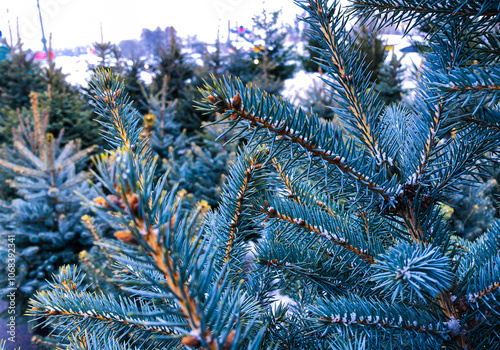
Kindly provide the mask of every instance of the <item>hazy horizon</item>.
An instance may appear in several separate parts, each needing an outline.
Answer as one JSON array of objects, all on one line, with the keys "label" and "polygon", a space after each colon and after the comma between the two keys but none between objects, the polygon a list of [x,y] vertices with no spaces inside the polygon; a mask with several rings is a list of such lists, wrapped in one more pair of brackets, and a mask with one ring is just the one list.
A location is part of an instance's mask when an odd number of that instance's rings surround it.
[{"label": "hazy horizon", "polygon": [[[197,35],[200,40],[214,43],[219,27],[222,40],[227,37],[228,20],[231,20],[231,26],[241,25],[250,26],[254,15],[260,13],[265,2],[267,10],[282,10],[282,20],[286,23],[292,23],[297,14],[301,12],[300,8],[294,4],[293,0],[257,0],[253,1],[237,0],[188,0],[183,2],[172,0],[145,0],[140,2],[132,0],[113,1],[109,0],[90,0],[82,1],[60,0],[40,0],[45,36],[48,40],[51,33],[53,49],[58,49],[89,45],[93,42],[101,40],[101,22],[104,41],[118,43],[122,40],[139,39],[143,28],[153,29],[173,26],[181,37]],[[16,18],[18,18],[20,35],[25,47],[40,51],[43,47],[38,10],[36,0],[13,0],[0,3],[0,29],[4,37],[10,42],[8,21],[15,41],[16,36]]]}]

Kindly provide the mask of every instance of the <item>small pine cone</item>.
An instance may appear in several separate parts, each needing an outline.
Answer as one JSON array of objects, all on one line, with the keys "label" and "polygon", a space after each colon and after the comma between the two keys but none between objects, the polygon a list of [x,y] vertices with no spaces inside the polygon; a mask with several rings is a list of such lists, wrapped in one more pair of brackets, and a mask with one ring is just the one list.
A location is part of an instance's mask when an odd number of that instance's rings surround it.
[{"label": "small pine cone", "polygon": [[118,197],[114,195],[110,195],[106,196],[106,199],[102,197],[98,197],[93,200],[96,204],[109,208],[111,208],[110,204],[108,203],[112,203],[122,208],[124,208],[123,203],[123,201]]},{"label": "small pine cone", "polygon": [[224,347],[223,345],[222,350],[230,350],[232,347],[234,340],[235,334],[235,330],[232,330],[228,335],[225,342],[224,343]]},{"label": "small pine cone", "polygon": [[116,238],[120,241],[124,243],[133,245],[137,245],[137,243],[135,239],[130,231],[118,231],[114,233],[114,237]]},{"label": "small pine cone", "polygon": [[239,93],[237,93],[234,97],[232,102],[232,106],[234,110],[240,110],[242,105],[242,101],[241,97]]},{"label": "small pine cone", "polygon": [[120,200],[119,197],[118,197],[114,195],[110,195],[106,196],[106,198],[107,200],[104,205],[105,206],[109,208],[111,207],[108,203],[108,202],[116,205],[120,205],[118,204]]},{"label": "small pine cone", "polygon": [[138,212],[139,200],[138,195],[134,193],[133,195],[128,198],[128,202],[131,212],[132,215],[137,216]]},{"label": "small pine cone", "polygon": [[188,335],[182,339],[182,344],[192,348],[198,348],[201,346],[201,342],[198,337],[192,335]]},{"label": "small pine cone", "polygon": [[107,204],[106,200],[102,197],[96,197],[98,198],[94,198],[93,201],[97,204],[101,206],[106,206]]},{"label": "small pine cone", "polygon": [[206,98],[210,101],[210,102],[215,104],[217,101],[217,100],[214,96],[210,95]]}]

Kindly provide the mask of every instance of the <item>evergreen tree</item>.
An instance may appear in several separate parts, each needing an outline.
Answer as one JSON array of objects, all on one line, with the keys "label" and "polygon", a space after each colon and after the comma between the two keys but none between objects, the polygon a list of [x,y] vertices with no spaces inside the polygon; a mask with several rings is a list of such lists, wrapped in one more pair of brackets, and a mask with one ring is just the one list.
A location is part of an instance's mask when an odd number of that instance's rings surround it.
[{"label": "evergreen tree", "polygon": [[380,99],[387,104],[400,102],[404,91],[402,87],[403,80],[401,76],[403,72],[400,61],[397,58],[393,52],[391,59],[389,63],[384,63],[382,66],[378,76],[375,88],[380,94]]},{"label": "evergreen tree", "polygon": [[173,101],[177,99],[175,119],[182,129],[186,129],[189,133],[200,128],[201,122],[200,114],[194,108],[192,102],[195,92],[191,90],[188,84],[189,80],[194,79],[194,70],[186,60],[185,54],[181,50],[179,40],[173,27],[167,27],[161,37],[162,42],[158,42],[157,53],[158,51],[157,62],[154,68],[155,73],[153,77],[153,92],[160,93],[164,76],[168,81],[166,95],[166,101]]},{"label": "evergreen tree", "polygon": [[320,47],[320,44],[315,40],[313,36],[307,34],[311,32],[311,28],[306,26],[304,32],[306,36],[306,50],[307,54],[301,58],[302,64],[304,68],[307,72],[320,72],[320,67],[318,63],[318,59],[320,59],[320,55],[316,50],[316,48]]},{"label": "evergreen tree", "polygon": [[228,164],[234,152],[234,147],[230,145],[224,145],[215,141],[221,129],[210,124],[196,133],[187,135],[185,130],[181,130],[181,125],[176,122],[176,101],[167,101],[167,80],[165,76],[162,90],[159,95],[150,99],[151,112],[144,117],[144,126],[143,135],[150,140],[150,147],[159,158],[159,173],[169,172],[168,181],[171,187],[175,186],[193,196],[197,201],[204,200],[211,206],[216,206],[219,199],[221,185],[223,176],[227,171]]},{"label": "evergreen tree", "polygon": [[305,111],[316,114],[318,117],[328,121],[333,121],[337,122],[334,109],[337,104],[329,90],[327,89],[327,85],[324,81],[324,76],[321,68],[318,68],[320,73],[321,80],[313,80],[313,85],[305,91],[305,96],[303,97],[299,96],[299,102]]},{"label": "evergreen tree", "polygon": [[380,37],[378,32],[372,27],[370,28],[365,25],[353,27],[353,39],[355,39],[354,47],[358,49],[360,53],[364,57],[363,69],[371,73],[370,82],[373,82],[377,81],[387,56],[386,46]]},{"label": "evergreen tree", "polygon": [[145,100],[143,84],[140,75],[144,68],[144,61],[135,57],[130,65],[126,65],[123,72],[124,84],[127,92],[133,102],[133,107],[138,110],[142,114],[146,114],[148,111],[148,106]]},{"label": "evergreen tree", "polygon": [[224,145],[216,140],[221,129],[210,125],[204,127],[203,131],[194,136],[184,140],[184,142],[188,141],[182,149],[178,144],[175,148],[169,148],[169,155],[164,161],[162,169],[166,169],[169,174],[169,182],[172,186],[177,185],[179,189],[185,190],[197,200],[204,200],[212,207],[216,207],[220,197],[222,184],[228,169],[228,164],[234,156],[234,147],[231,145]]},{"label": "evergreen tree", "polygon": [[293,52],[293,47],[285,47],[285,40],[287,36],[287,30],[279,26],[279,22],[281,11],[269,12],[264,9],[261,14],[254,17],[253,19],[255,35],[254,36],[254,42],[260,40],[265,43],[262,45],[256,45],[254,52],[250,53],[256,69],[256,74],[252,82],[269,93],[278,94],[283,89],[284,80],[292,77],[296,67],[296,64],[289,62],[296,57]]},{"label": "evergreen tree", "polygon": [[105,68],[110,70],[116,74],[121,73],[122,69],[121,54],[120,48],[116,45],[110,42],[94,42],[92,45],[92,49],[95,55],[98,56],[99,60],[97,65],[93,64],[89,64],[89,70],[93,72],[94,71]]},{"label": "evergreen tree", "polygon": [[164,43],[158,47],[158,62],[155,68],[154,80],[158,82],[156,91],[159,91],[162,87],[161,83],[164,76],[168,76],[168,82],[167,99],[172,100],[182,98],[186,88],[188,79],[192,78],[193,74],[192,68],[187,64],[185,55],[181,52],[181,48],[179,44],[175,29],[173,27],[169,27],[164,31],[168,31],[170,35],[168,43]]},{"label": "evergreen tree", "polygon": [[[116,239],[103,242],[114,261],[115,281],[134,294],[131,298],[87,292],[76,269],[67,266],[56,275],[52,289],[32,299],[30,315],[47,318],[47,323],[69,335],[70,348],[105,349],[160,348],[255,349],[499,349],[500,223],[496,222],[474,243],[455,235],[444,218],[441,206],[461,187],[484,173],[485,167],[498,164],[500,109],[496,103],[500,82],[497,42],[486,40],[471,51],[462,51],[459,43],[488,32],[497,25],[500,9],[496,1],[449,1],[444,7],[441,1],[387,0],[356,1],[347,11],[327,0],[296,1],[306,12],[320,48],[325,81],[334,94],[341,127],[326,123],[281,99],[234,79],[213,80],[203,91],[202,111],[222,113],[224,124],[246,143],[237,155],[224,185],[218,210],[209,212],[200,224],[204,204],[185,212],[174,192],[166,191],[165,178],[154,181],[156,162],[145,140],[141,141],[137,115],[122,92],[124,86],[104,71],[94,79],[99,114],[106,118],[104,133],[117,154],[113,159],[103,158],[98,165],[100,180],[106,190],[93,205],[96,214],[114,224]],[[363,56],[350,39],[349,18],[355,15],[381,26],[404,23],[407,31],[427,20],[436,28],[414,102],[408,109],[393,105],[384,109],[365,70]],[[471,57],[482,57],[471,67],[468,62]],[[473,109],[462,116],[456,111]]]},{"label": "evergreen tree", "polygon": [[254,16],[253,21],[254,32],[251,39],[241,39],[250,41],[254,46],[253,50],[247,51],[241,49],[237,49],[233,43],[230,51],[233,52],[228,56],[227,70],[227,74],[240,77],[244,83],[253,83],[270,93],[279,94],[282,89],[284,84],[284,80],[291,78],[295,71],[296,67],[295,63],[290,62],[295,59],[295,54],[292,46],[286,46],[287,29],[279,25],[281,11],[270,12],[264,9],[261,14]]},{"label": "evergreen tree", "polygon": [[451,208],[447,208],[450,212],[451,225],[454,230],[459,235],[470,240],[476,239],[482,236],[489,228],[491,224],[498,216],[498,184],[495,178],[491,178],[485,182],[479,182],[474,186],[463,186],[452,196],[449,202]]},{"label": "evergreen tree", "polygon": [[21,41],[19,37],[17,44],[11,48],[10,58],[0,61],[0,110],[6,108],[13,109],[25,107],[29,108],[30,104],[29,94],[32,92],[38,92],[43,91],[44,87],[43,81],[38,73],[40,68],[34,60],[34,55],[23,49]]},{"label": "evergreen tree", "polygon": [[228,51],[229,53],[226,60],[225,66],[226,74],[232,76],[238,76],[246,83],[252,82],[257,73],[254,62],[251,59],[250,53],[246,51],[242,48],[237,48],[234,43],[231,43]]},{"label": "evergreen tree", "polygon": [[[87,148],[95,144],[100,141],[98,130],[94,127],[93,115],[88,103],[84,100],[85,96],[79,88],[71,85],[65,80],[66,75],[62,73],[62,69],[56,66],[53,56],[51,46],[49,40],[49,52],[47,65],[37,70],[36,77],[43,83],[36,89],[39,93],[38,98],[41,110],[48,108],[52,117],[48,126],[47,132],[57,135],[64,130],[62,142],[65,143],[71,140],[80,139],[82,148]],[[25,107],[19,108],[6,107],[2,110],[4,119],[1,124],[1,133],[0,138],[7,142],[12,142],[12,130],[16,130],[19,124],[19,120],[30,116],[31,112],[29,108]]]},{"label": "evergreen tree", "polygon": [[354,46],[359,49],[360,54],[365,57],[363,67],[369,75],[370,82],[375,83],[375,90],[380,93],[380,99],[387,104],[401,102],[403,92],[402,85],[402,80],[401,76],[402,72],[400,60],[393,53],[390,60],[387,64],[387,46],[380,37],[378,31],[372,26],[362,25],[360,26],[355,26],[353,30],[353,36],[355,40]]},{"label": "evergreen tree", "polygon": [[205,46],[204,69],[208,74],[217,76],[221,76],[225,70],[223,58],[221,51],[221,45],[219,31],[218,33],[215,45],[215,52],[211,53],[208,53],[206,47],[206,43]]},{"label": "evergreen tree", "polygon": [[[90,236],[86,234],[79,222],[85,210],[80,204],[81,200],[75,192],[89,196],[92,192],[86,182],[88,175],[79,169],[78,165],[94,148],[80,149],[80,141],[71,141],[61,146],[62,133],[57,138],[47,132],[49,121],[48,109],[40,111],[37,94],[31,93],[32,113],[31,118],[20,119],[20,124],[15,134],[14,148],[6,154],[8,158],[0,159],[0,166],[11,171],[16,177],[8,184],[16,190],[19,197],[9,202],[0,202],[0,220],[2,224],[1,236],[2,240],[2,270],[9,271],[8,267],[15,266],[15,284],[8,284],[7,280],[2,280],[1,295],[4,300],[9,292],[14,290],[16,294],[16,316],[21,317],[26,310],[28,300],[36,290],[42,290],[48,287],[47,279],[62,265],[77,262],[78,252],[92,243]],[[15,258],[11,259],[8,248],[13,248],[5,242],[15,245]]]},{"label": "evergreen tree", "polygon": [[66,75],[62,73],[62,68],[56,67],[55,62],[52,56],[51,39],[49,42],[49,51],[48,64],[40,70],[40,75],[46,85],[46,91],[39,97],[41,110],[48,108],[50,112],[51,118],[46,132],[56,135],[63,132],[63,143],[73,140],[79,140],[82,148],[86,149],[100,143],[99,131],[94,126],[94,116],[88,104],[84,99],[85,96],[79,88],[70,84],[65,80]]}]

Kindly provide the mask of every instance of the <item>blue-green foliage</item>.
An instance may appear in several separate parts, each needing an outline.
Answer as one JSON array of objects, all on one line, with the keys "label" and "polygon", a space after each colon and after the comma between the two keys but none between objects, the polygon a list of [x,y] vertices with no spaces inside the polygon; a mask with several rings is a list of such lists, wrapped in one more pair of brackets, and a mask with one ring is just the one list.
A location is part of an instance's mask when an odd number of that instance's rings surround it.
[{"label": "blue-green foliage", "polygon": [[[495,113],[499,81],[494,71],[498,68],[471,63],[479,54],[461,47],[459,31],[478,37],[494,23],[499,8],[492,9],[492,3],[469,5],[479,11],[477,23],[469,19],[475,12],[445,9],[437,2],[425,3],[427,18],[435,19],[433,11],[450,14],[442,20],[469,25],[471,31],[438,22],[430,41],[433,52],[429,54],[414,104],[408,109],[397,107],[382,108],[362,64],[362,59],[349,40],[346,15],[336,4],[330,5],[325,1],[304,1],[300,3],[307,12],[314,39],[322,45],[320,63],[326,74],[326,81],[340,107],[336,109],[344,130],[323,124],[313,115],[308,116],[284,102],[233,79],[214,80],[207,85],[200,108],[225,114],[225,121],[248,142],[248,149],[265,148],[269,156],[268,161],[282,164],[278,173],[289,178],[288,182],[310,186],[304,197],[283,180],[286,191],[266,191],[260,204],[255,204],[256,213],[266,213],[265,242],[259,244],[254,258],[265,257],[261,263],[265,270],[275,269],[279,288],[301,306],[308,299],[310,338],[302,343],[304,348],[327,346],[329,337],[354,337],[349,330],[366,333],[366,348],[437,348],[442,347],[498,348],[497,293],[499,285],[495,262],[498,258],[498,250],[476,248],[480,243],[470,244],[455,236],[443,219],[440,202],[446,202],[459,188],[473,184],[477,176],[484,173],[498,149],[497,117],[483,118]],[[374,7],[368,2],[357,2],[351,11],[362,16],[373,13],[396,12],[396,16],[381,16],[375,26],[399,21],[401,13],[420,18],[420,10],[413,12],[411,2],[395,2]],[[342,210],[315,202],[317,190],[341,205]],[[496,224],[486,235],[497,242],[499,232]],[[321,261],[320,251],[331,256],[330,265]],[[320,294],[310,286],[323,283]],[[483,15],[485,7],[494,14]]]},{"label": "blue-green foliage", "polygon": [[228,168],[228,164],[234,156],[234,144],[225,145],[221,142],[215,140],[217,136],[214,131],[216,128],[212,126],[207,126],[197,135],[184,139],[185,147],[181,148],[179,144],[172,148],[169,157],[164,160],[162,169],[169,171],[169,183],[178,185],[180,189],[184,189],[189,193],[197,200],[205,200],[209,205],[213,207],[217,206],[220,196],[221,186]]},{"label": "blue-green foliage", "polygon": [[[74,268],[66,268],[60,271],[53,289],[39,294],[32,300],[30,313],[41,318],[47,316],[45,322],[62,332],[61,337],[69,334],[81,339],[92,332],[103,343],[103,348],[116,348],[117,342],[125,346],[140,346],[145,349],[178,346],[181,341],[186,345],[219,348],[256,347],[263,335],[258,318],[260,307],[257,300],[242,291],[242,283],[237,283],[233,289],[225,267],[220,268],[220,262],[213,257],[216,247],[222,244],[216,237],[205,234],[205,229],[201,227],[202,215],[208,208],[201,202],[193,212],[184,211],[181,197],[175,195],[175,189],[168,191],[166,176],[156,178],[156,159],[147,144],[147,139],[140,139],[141,130],[134,122],[127,122],[115,116],[124,116],[130,105],[116,78],[101,72],[96,74],[92,85],[99,95],[95,100],[106,123],[114,123],[110,136],[114,133],[114,138],[110,143],[114,148],[110,154],[96,159],[97,178],[102,185],[102,190],[97,189],[100,197],[89,204],[102,221],[115,231],[115,237],[123,242],[101,238],[97,243],[113,261],[114,281],[125,294],[118,297],[87,291]],[[107,320],[104,328],[102,320]],[[64,288],[68,284],[72,289]]]},{"label": "blue-green foliage", "polygon": [[222,68],[227,74],[240,77],[246,83],[253,83],[271,93],[278,94],[283,90],[285,80],[292,77],[296,68],[296,64],[292,62],[297,58],[293,51],[293,46],[288,46],[285,40],[289,34],[289,28],[283,27],[281,16],[281,11],[269,11],[265,9],[260,13],[253,17],[252,35],[249,39],[245,37],[237,39],[236,42],[241,41],[246,41],[254,46],[251,50],[239,49],[233,46],[231,49],[232,53],[228,57],[227,61]]},{"label": "blue-green foliage", "polygon": [[450,288],[453,276],[451,271],[448,257],[447,257],[434,247],[421,247],[415,244],[409,244],[404,242],[388,250],[388,252],[378,256],[378,264],[373,267],[381,272],[373,274],[373,280],[378,282],[376,289],[381,288],[391,294],[391,301],[394,302],[396,298],[409,299],[411,302],[415,296],[421,299],[431,299]]},{"label": "blue-green foliage", "polygon": [[[485,41],[465,51],[461,45],[463,35],[481,36],[497,24],[500,8],[494,1],[448,1],[445,6],[437,1],[390,0],[356,1],[348,12],[326,0],[296,1],[304,11],[315,41],[319,43],[325,82],[335,98],[340,126],[331,124],[253,86],[232,78],[214,79],[205,85],[200,110],[220,113],[231,139],[244,142],[234,161],[223,189],[219,208],[200,219],[206,209],[201,202],[196,211],[184,212],[181,197],[165,190],[165,177],[155,181],[156,162],[143,139],[117,80],[100,72],[94,81],[100,111],[109,124],[104,126],[115,152],[97,162],[98,178],[103,187],[100,199],[91,204],[93,211],[114,229],[117,240],[101,240],[100,245],[114,261],[115,281],[127,295],[119,299],[89,292],[77,285],[70,291],[77,272],[59,271],[60,286],[33,299],[31,314],[80,339],[88,334],[104,349],[139,346],[144,349],[176,347],[218,349],[500,349],[499,261],[500,224],[496,221],[482,237],[472,243],[454,234],[441,209],[458,188],[469,185],[489,167],[495,166],[500,139],[495,99],[500,83],[495,77],[494,42]],[[407,108],[383,106],[367,76],[363,59],[351,41],[349,20],[353,14],[374,22],[374,27],[408,21],[428,21],[434,25],[429,38],[432,50],[427,58],[413,104]],[[441,84],[444,75],[459,76],[465,67],[469,76],[449,86]],[[479,51],[491,58],[475,63]],[[481,80],[488,73],[487,87]]]},{"label": "blue-green foliage", "polygon": [[159,173],[168,172],[168,183],[172,186],[176,185],[180,190],[184,190],[196,200],[205,200],[212,207],[216,207],[220,197],[220,188],[228,167],[228,163],[234,156],[235,145],[231,144],[225,145],[224,140],[216,141],[222,128],[212,125],[206,125],[198,132],[188,134],[186,130],[182,130],[180,125],[176,120],[176,100],[168,103],[162,97],[158,99],[152,98],[150,102],[152,112],[144,117],[144,136],[150,139],[150,147],[159,158]]},{"label": "blue-green foliage", "polygon": [[389,62],[382,65],[379,75],[377,78],[376,90],[380,92],[380,98],[387,104],[392,103],[396,103],[402,100],[402,95],[405,91],[402,86],[403,80],[402,74],[404,71],[401,64],[401,60],[397,58],[395,54],[393,53]]},{"label": "blue-green foliage", "polygon": [[498,197],[500,188],[498,184],[497,179],[499,174],[498,173],[486,181],[478,181],[475,187],[464,186],[452,196],[449,202],[449,207],[445,207],[451,217],[451,221],[453,225],[453,230],[463,237],[472,240],[479,237],[487,231],[492,222],[498,217]]},{"label": "blue-green foliage", "polygon": [[48,285],[46,281],[62,264],[76,263],[79,251],[92,244],[91,235],[85,232],[80,223],[80,218],[87,210],[82,207],[80,197],[76,194],[87,195],[93,192],[86,181],[90,176],[79,168],[79,164],[86,158],[93,148],[80,150],[79,141],[71,141],[61,146],[61,135],[57,138],[46,132],[49,118],[48,111],[39,112],[36,95],[33,99],[33,119],[21,120],[21,125],[15,135],[14,147],[7,152],[7,159],[0,159],[0,165],[12,173],[14,177],[8,184],[16,191],[19,198],[13,199],[10,203],[2,202],[0,212],[2,248],[2,269],[6,271],[12,260],[8,260],[10,252],[15,252],[15,284],[9,285],[7,279],[3,279],[1,293],[3,298],[14,289],[16,293],[16,315],[22,315],[26,310],[28,300],[36,290],[44,290]]}]

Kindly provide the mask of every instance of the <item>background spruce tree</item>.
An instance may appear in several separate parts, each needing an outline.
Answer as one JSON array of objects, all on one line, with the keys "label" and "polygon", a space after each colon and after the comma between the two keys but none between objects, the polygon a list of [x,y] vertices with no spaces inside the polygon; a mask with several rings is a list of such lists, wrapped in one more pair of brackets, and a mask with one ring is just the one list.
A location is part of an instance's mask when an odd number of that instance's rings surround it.
[{"label": "background spruce tree", "polygon": [[[472,242],[454,234],[441,208],[459,188],[484,175],[488,167],[498,166],[500,110],[497,101],[500,82],[497,42],[484,40],[472,50],[461,51],[461,43],[475,37],[485,37],[497,24],[500,13],[497,2],[454,2],[399,0],[388,3],[384,0],[357,1],[345,10],[328,0],[296,1],[305,12],[320,48],[326,85],[334,92],[340,126],[324,122],[287,102],[236,79],[215,79],[206,85],[198,108],[222,115],[221,123],[245,144],[238,152],[222,190],[219,208],[200,219],[207,207],[203,203],[185,212],[176,192],[167,190],[165,177],[155,181],[156,160],[137,126],[140,120],[123,92],[123,84],[106,72],[98,73],[93,82],[97,111],[105,118],[104,133],[116,155],[99,159],[97,168],[102,190],[97,200],[88,202],[98,217],[108,219],[117,240],[101,240],[113,260],[114,280],[133,295],[120,297],[88,291],[77,268],[65,267],[58,272],[51,290],[36,295],[31,302],[30,316],[46,318],[46,323],[62,331],[61,338],[77,349],[189,348],[220,349],[499,349],[500,223],[496,220],[480,238]],[[430,49],[412,106],[382,105],[366,71],[364,58],[352,40],[348,19],[358,17],[374,22],[374,26],[405,24],[406,32],[426,21],[438,28],[429,39]],[[471,57],[483,58],[470,66]]]},{"label": "background spruce tree", "polygon": [[57,135],[63,132],[63,143],[78,139],[82,148],[86,149],[102,143],[99,136],[99,132],[92,126],[95,125],[94,116],[90,107],[85,98],[85,96],[79,88],[68,83],[65,79],[67,75],[62,73],[62,68],[57,68],[51,53],[52,53],[51,40],[49,42],[49,52],[47,65],[40,70],[40,75],[46,85],[46,91],[38,97],[41,110],[49,109],[51,116],[47,130],[47,132]]},{"label": "background spruce tree", "polygon": [[117,45],[110,42],[100,41],[102,42],[93,42],[92,47],[93,52],[98,58],[97,64],[89,64],[89,70],[93,72],[99,69],[105,68],[110,70],[116,74],[120,73],[122,70],[122,57],[120,49]]},{"label": "background spruce tree", "polygon": [[171,188],[176,187],[187,192],[195,202],[203,200],[213,207],[218,204],[220,193],[220,187],[228,168],[228,162],[234,157],[235,145],[223,145],[222,142],[227,141],[229,137],[222,138],[220,142],[215,141],[221,131],[219,126],[207,125],[198,131],[189,133],[177,122],[176,113],[176,104],[178,100],[172,101],[167,101],[168,79],[164,76],[162,92],[150,98],[149,104],[152,111],[144,117],[144,128],[142,133],[143,137],[149,140],[149,145],[154,153],[159,157],[158,161],[159,165],[158,170],[159,174],[169,173],[167,180]]},{"label": "background spruce tree", "polygon": [[37,94],[31,93],[32,113],[30,117],[21,119],[16,132],[13,148],[6,153],[6,158],[0,159],[0,166],[12,172],[15,177],[9,183],[16,191],[19,197],[8,202],[1,202],[2,211],[0,215],[3,230],[0,235],[2,239],[2,269],[7,269],[7,247],[5,243],[8,237],[14,236],[16,252],[16,277],[14,286],[7,285],[7,280],[2,280],[1,293],[2,299],[14,288],[16,292],[16,315],[19,321],[26,310],[28,300],[36,290],[42,290],[48,287],[47,279],[63,264],[76,263],[79,251],[92,244],[91,236],[85,232],[80,224],[80,217],[87,211],[81,205],[81,200],[75,191],[83,195],[91,195],[92,191],[87,184],[88,174],[80,169],[79,165],[94,148],[81,149],[79,141],[70,141],[62,146],[62,132],[57,137],[47,131],[49,124],[49,108],[40,110]]},{"label": "background spruce tree", "polygon": [[365,57],[363,69],[371,73],[370,78],[370,82],[375,83],[375,90],[380,93],[380,99],[387,104],[401,102],[403,90],[402,87],[402,73],[400,60],[393,53],[389,62],[387,62],[387,54],[388,56],[387,46],[381,38],[377,28],[363,24],[354,27],[353,32],[353,36],[355,40],[354,46],[358,49],[361,55]]},{"label": "background spruce tree", "polygon": [[384,63],[381,68],[378,75],[375,88],[380,94],[380,99],[387,104],[393,103],[397,103],[401,101],[404,90],[402,86],[403,81],[402,77],[403,71],[400,60],[399,61],[393,52],[389,63]]},{"label": "background spruce tree", "polygon": [[292,47],[285,47],[285,39],[287,35],[287,30],[280,25],[280,19],[281,11],[269,12],[264,9],[261,14],[257,15],[253,18],[254,42],[258,40],[263,40],[264,45],[257,45],[251,55],[252,60],[258,60],[258,64],[254,63],[257,73],[252,82],[267,92],[274,94],[279,94],[283,87],[284,81],[293,76],[296,67],[295,63],[290,62],[295,58]]},{"label": "background spruce tree", "polygon": [[[219,32],[218,30],[217,38],[215,44],[215,52],[211,53],[208,52],[205,43],[204,62],[204,74],[197,74],[198,76],[203,75],[211,75],[220,76],[224,73],[226,68],[225,66],[226,62],[222,52]],[[228,49],[227,48],[224,44],[224,48]]]},{"label": "background spruce tree", "polygon": [[245,84],[251,82],[264,89],[270,93],[279,94],[283,88],[284,80],[292,77],[296,69],[296,65],[293,61],[298,58],[293,48],[285,46],[287,34],[286,28],[281,25],[280,21],[281,11],[277,11],[271,12],[264,9],[262,13],[253,17],[253,35],[251,39],[243,38],[237,40],[247,40],[255,46],[249,52],[232,46],[231,53],[228,58],[227,71],[228,75],[240,77]]},{"label": "background spruce tree", "polygon": [[362,56],[365,57],[363,68],[370,72],[371,72],[370,78],[370,82],[375,82],[379,76],[387,56],[386,45],[380,37],[380,35],[375,28],[364,25],[357,25],[353,28],[352,35],[355,40],[354,45],[359,51]]},{"label": "background spruce tree", "polygon": [[488,230],[492,223],[498,218],[499,202],[499,186],[497,181],[494,177],[484,181],[478,181],[475,186],[465,186],[459,189],[451,198],[449,205],[446,209],[449,213],[451,224],[456,233],[470,240],[474,240],[482,236]]},{"label": "background spruce tree", "polygon": [[[370,78],[370,82],[375,84],[375,91],[379,92],[381,101],[387,104],[394,103],[399,103],[402,99],[404,91],[402,87],[403,80],[402,77],[403,71],[400,61],[393,52],[389,62],[387,62],[387,47],[376,30],[365,25],[358,25],[353,28],[351,40],[354,40],[354,46],[358,49],[360,54],[364,57],[364,63],[362,67]],[[334,110],[337,104],[330,93],[324,80],[328,79],[320,65],[321,57],[318,51],[319,45],[315,37],[307,34],[312,30],[310,26],[306,25],[305,33],[307,37],[308,48],[307,49],[307,54],[303,59],[303,65],[307,72],[319,72],[321,81],[314,81],[312,86],[305,92],[305,96],[299,98],[299,102],[307,110],[327,120],[336,120]]]},{"label": "background spruce tree", "polygon": [[144,69],[144,60],[137,58],[133,58],[130,64],[126,64],[124,68],[122,73],[124,80],[124,84],[127,92],[133,102],[134,108],[138,110],[142,115],[147,114],[148,110],[148,106],[146,97],[144,96],[145,92],[145,85],[140,76]]},{"label": "background spruce tree", "polygon": [[158,50],[157,63],[155,67],[155,71],[154,80],[157,82],[155,91],[160,91],[162,87],[161,83],[164,76],[167,76],[169,81],[167,95],[167,99],[170,100],[178,99],[182,98],[186,88],[188,79],[192,78],[193,74],[192,68],[187,64],[185,55],[181,51],[181,47],[175,29],[172,27],[168,27],[164,30],[169,34],[168,38],[165,42],[159,43]]},{"label": "background spruce tree", "polygon": [[[53,56],[51,48],[49,43],[49,53],[47,63],[44,67],[38,68],[35,74],[36,79],[40,80],[41,84],[36,89],[30,92],[38,92],[39,108],[42,110],[49,109],[52,117],[49,121],[47,132],[57,135],[64,129],[62,144],[72,140],[79,139],[83,148],[87,148],[95,144],[100,141],[99,132],[93,127],[94,123],[94,117],[91,108],[85,100],[86,96],[79,88],[70,84],[65,80],[66,75],[62,73],[62,69],[56,66]],[[32,112],[29,108],[24,106],[15,108],[7,106],[1,110],[4,118],[1,124],[3,129],[0,137],[6,142],[12,142],[12,131],[18,128],[20,118],[24,118],[29,117]]]},{"label": "background spruce tree", "polygon": [[168,80],[166,95],[166,101],[176,101],[175,110],[175,120],[179,125],[182,130],[186,130],[188,134],[198,130],[204,117],[195,109],[192,102],[195,96],[199,96],[196,87],[197,79],[194,75],[194,67],[188,62],[186,57],[182,50],[180,41],[173,27],[168,27],[163,31],[158,32],[162,35],[156,35],[157,39],[153,42],[158,46],[155,48],[156,56],[156,62],[152,69],[154,70],[152,91],[156,94],[161,93],[163,80],[166,76]]},{"label": "background spruce tree", "polygon": [[[27,61],[27,54],[21,49],[20,38],[18,44],[19,52],[14,52],[12,61],[6,60],[0,61],[0,65],[5,63],[13,66],[8,69],[18,72],[20,76],[15,75],[8,78],[14,80],[10,83],[6,83],[4,91],[8,91],[10,86],[24,86],[24,90],[31,89],[38,92],[39,110],[49,109],[52,117],[47,127],[47,132],[57,135],[64,130],[61,142],[65,145],[68,141],[79,139],[82,148],[88,148],[101,141],[98,131],[94,126],[94,116],[85,98],[85,94],[78,88],[69,84],[65,81],[66,75],[62,73],[61,68],[56,67],[52,54],[49,53],[47,64],[41,68],[31,59]],[[19,120],[32,119],[32,111],[24,105],[20,106],[5,104],[0,110],[0,144],[3,143],[3,147],[0,151],[0,158],[6,158],[13,140],[13,133],[19,126]],[[8,185],[8,181],[12,179],[12,174],[5,169],[0,167],[0,198],[9,201],[17,196],[15,190]],[[24,73],[15,66],[24,62],[26,69]],[[32,67],[34,71],[27,71],[28,67]],[[26,100],[29,93],[20,100]],[[49,40],[49,52],[52,52],[50,45]]]},{"label": "background spruce tree", "polygon": [[255,67],[255,63],[251,59],[251,57],[249,52],[242,48],[237,48],[232,41],[228,50],[229,53],[226,59],[226,62],[224,66],[226,71],[224,73],[228,75],[241,77],[241,79],[247,83],[251,82],[257,74],[257,71]]},{"label": "background spruce tree", "polygon": [[10,47],[10,57],[0,61],[0,112],[5,108],[14,110],[18,108],[30,107],[30,101],[29,94],[32,92],[39,92],[44,90],[44,82],[38,73],[40,68],[37,62],[34,61],[34,55],[23,49],[23,45],[19,36],[17,42],[14,47]]},{"label": "background spruce tree", "polygon": [[178,145],[174,148],[170,149],[169,157],[165,159],[162,168],[169,172],[169,183],[173,186],[178,186],[179,189],[184,189],[198,201],[203,200],[207,202],[209,206],[216,207],[219,201],[221,192],[221,188],[228,170],[228,166],[235,155],[235,148],[233,144],[223,145],[224,140],[216,140],[220,133],[222,128],[210,125],[205,125],[202,131],[184,141],[186,145],[182,148]]}]

